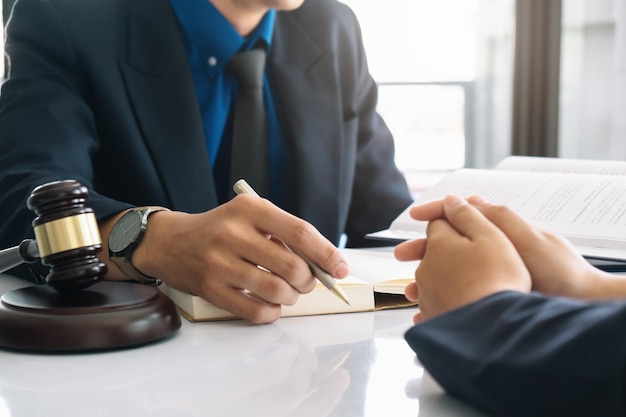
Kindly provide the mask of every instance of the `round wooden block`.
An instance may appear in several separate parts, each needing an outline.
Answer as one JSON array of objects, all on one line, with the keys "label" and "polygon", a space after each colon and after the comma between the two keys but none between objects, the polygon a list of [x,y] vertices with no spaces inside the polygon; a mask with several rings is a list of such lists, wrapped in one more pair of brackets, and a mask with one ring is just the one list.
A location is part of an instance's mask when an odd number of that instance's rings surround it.
[{"label": "round wooden block", "polygon": [[174,333],[181,325],[180,317],[173,302],[154,287],[139,284],[103,281],[81,291],[69,292],[58,292],[45,284],[24,288],[3,294],[0,298],[0,347],[23,351],[56,352],[75,352],[126,348],[144,344],[164,338]]}]

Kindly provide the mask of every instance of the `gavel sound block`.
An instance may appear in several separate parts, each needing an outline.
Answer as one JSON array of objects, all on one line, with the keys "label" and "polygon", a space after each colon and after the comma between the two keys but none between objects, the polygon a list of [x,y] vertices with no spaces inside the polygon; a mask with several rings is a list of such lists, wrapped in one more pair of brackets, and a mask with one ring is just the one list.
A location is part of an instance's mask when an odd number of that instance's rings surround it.
[{"label": "gavel sound block", "polygon": [[73,180],[48,183],[34,189],[26,204],[37,216],[33,222],[36,239],[23,241],[19,246],[2,251],[0,260],[10,259],[4,270],[24,262],[34,262],[40,257],[43,264],[51,267],[45,285],[36,285],[6,293],[0,297],[0,348],[38,352],[66,352],[114,349],[132,347],[152,342],[172,335],[182,324],[174,303],[154,287],[134,283],[102,281],[108,267],[96,257],[102,249],[101,239],[93,211],[85,205],[88,194],[87,188]]}]

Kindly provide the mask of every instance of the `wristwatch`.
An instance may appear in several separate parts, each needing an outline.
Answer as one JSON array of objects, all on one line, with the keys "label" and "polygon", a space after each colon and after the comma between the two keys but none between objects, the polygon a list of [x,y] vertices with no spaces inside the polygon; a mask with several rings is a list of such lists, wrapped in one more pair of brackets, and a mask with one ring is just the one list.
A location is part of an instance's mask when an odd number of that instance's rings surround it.
[{"label": "wristwatch", "polygon": [[150,214],[158,211],[169,210],[163,207],[153,206],[147,207],[140,207],[132,209],[125,213],[114,225],[110,233],[108,243],[110,259],[123,273],[133,280],[142,283],[156,286],[162,283],[157,278],[151,277],[144,274],[135,267],[132,263],[132,255],[142,240],[146,231]]}]

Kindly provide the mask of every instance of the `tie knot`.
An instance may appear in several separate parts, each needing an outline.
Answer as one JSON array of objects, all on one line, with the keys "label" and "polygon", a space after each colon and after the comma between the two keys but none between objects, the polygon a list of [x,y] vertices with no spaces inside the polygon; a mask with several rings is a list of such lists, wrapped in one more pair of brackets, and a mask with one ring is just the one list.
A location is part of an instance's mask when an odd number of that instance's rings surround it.
[{"label": "tie knot", "polygon": [[234,55],[230,60],[227,67],[232,71],[238,82],[241,86],[247,88],[262,87],[263,83],[263,78],[266,54],[264,50],[260,49],[252,49],[252,50],[241,52]]}]

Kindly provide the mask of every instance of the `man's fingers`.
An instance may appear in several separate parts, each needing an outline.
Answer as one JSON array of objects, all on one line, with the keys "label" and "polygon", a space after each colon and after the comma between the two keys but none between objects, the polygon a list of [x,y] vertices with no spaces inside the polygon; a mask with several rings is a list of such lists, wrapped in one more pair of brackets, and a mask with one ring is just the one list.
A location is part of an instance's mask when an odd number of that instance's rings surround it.
[{"label": "man's fingers", "polygon": [[485,235],[485,233],[496,232],[496,228],[492,222],[475,207],[467,202],[467,200],[455,195],[447,195],[443,201],[443,209],[447,220],[460,234],[472,240],[476,236]]},{"label": "man's fingers", "polygon": [[452,238],[457,238],[460,236],[466,237],[463,233],[458,230],[449,220],[445,219],[435,219],[437,220],[430,221],[427,226],[426,233],[427,237],[425,245],[425,251],[428,250],[429,242],[442,240],[445,242]]},{"label": "man's fingers", "polygon": [[412,282],[405,287],[405,297],[410,301],[415,302],[419,300],[419,291],[416,282]]},{"label": "man's fingers", "polygon": [[410,214],[413,219],[421,221],[429,221],[440,218],[444,217],[443,200],[437,200],[415,206],[410,209]]},{"label": "man's fingers", "polygon": [[539,231],[531,225],[520,215],[508,206],[490,204],[480,197],[473,196],[468,199],[469,203],[478,209],[487,219],[504,232],[514,245],[518,251],[523,252],[529,245],[532,246],[538,237]]},{"label": "man's fingers", "polygon": [[[454,195],[449,195],[441,200],[437,200],[412,207],[410,213],[412,218],[421,221],[432,221],[438,219],[447,219],[464,236],[469,237],[468,233],[472,233],[472,227],[476,230],[483,227],[482,225],[487,224],[480,214],[472,210],[467,204],[468,201],[477,207],[481,204],[486,204],[483,199],[478,196],[473,196],[466,200],[461,197]],[[449,218],[451,215],[457,217],[454,219]],[[467,221],[462,221],[465,216]],[[491,221],[490,217],[483,213]]]},{"label": "man's fingers", "polygon": [[414,324],[419,324],[423,321],[423,317],[421,311],[414,315],[413,320]]},{"label": "man's fingers", "polygon": [[218,307],[231,312],[235,315],[254,324],[269,323],[276,321],[280,316],[282,311],[280,304],[274,304],[263,301],[254,296],[236,288],[229,288],[224,291],[220,292],[219,297],[215,297],[214,304]]},{"label": "man's fingers", "polygon": [[402,261],[407,261],[420,260],[424,257],[426,246],[426,239],[418,239],[409,241],[398,244],[394,249],[394,255],[397,260]]},{"label": "man's fingers", "polygon": [[255,223],[262,232],[278,239],[300,254],[308,257],[333,276],[339,278],[345,277],[349,274],[348,265],[338,249],[311,224],[282,210],[267,200],[244,195],[236,196],[247,204],[254,204],[254,209]]}]

